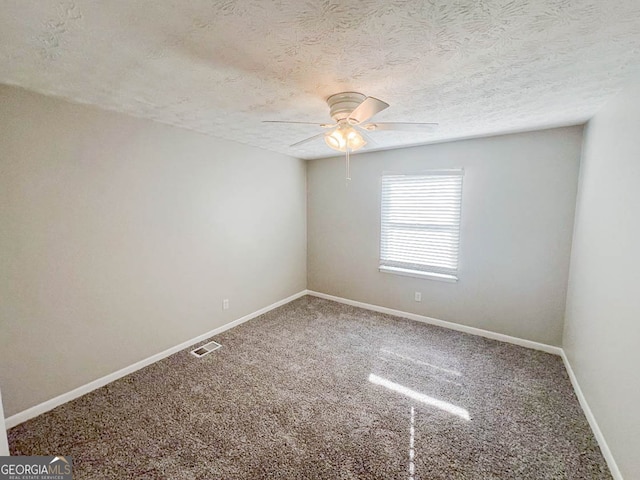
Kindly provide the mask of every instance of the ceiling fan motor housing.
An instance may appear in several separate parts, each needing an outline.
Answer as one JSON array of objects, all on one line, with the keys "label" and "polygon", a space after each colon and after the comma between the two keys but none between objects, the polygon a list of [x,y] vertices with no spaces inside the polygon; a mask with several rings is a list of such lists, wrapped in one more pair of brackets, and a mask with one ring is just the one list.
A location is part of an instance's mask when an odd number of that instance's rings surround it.
[{"label": "ceiling fan motor housing", "polygon": [[327,98],[327,103],[330,108],[330,114],[333,119],[337,123],[348,118],[351,113],[363,102],[366,96],[357,92],[342,92],[333,95]]}]

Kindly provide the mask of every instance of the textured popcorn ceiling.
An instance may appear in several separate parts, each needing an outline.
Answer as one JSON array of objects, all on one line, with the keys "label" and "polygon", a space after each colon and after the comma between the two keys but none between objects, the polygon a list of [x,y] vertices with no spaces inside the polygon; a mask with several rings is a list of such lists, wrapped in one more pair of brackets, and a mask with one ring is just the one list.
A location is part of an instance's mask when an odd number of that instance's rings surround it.
[{"label": "textured popcorn ceiling", "polygon": [[323,130],[312,126],[283,126],[262,124],[261,120],[330,121],[325,99],[331,94],[350,89],[385,100],[392,106],[375,117],[378,121],[439,121],[440,127],[429,134],[373,132],[378,149],[456,138],[585,122],[619,87],[631,68],[640,61],[640,2],[636,0],[453,0],[410,1],[194,0],[188,1],[146,0],[78,1],[4,0],[0,12],[0,82],[167,123],[302,158],[335,155],[321,140],[294,149],[287,146]]}]

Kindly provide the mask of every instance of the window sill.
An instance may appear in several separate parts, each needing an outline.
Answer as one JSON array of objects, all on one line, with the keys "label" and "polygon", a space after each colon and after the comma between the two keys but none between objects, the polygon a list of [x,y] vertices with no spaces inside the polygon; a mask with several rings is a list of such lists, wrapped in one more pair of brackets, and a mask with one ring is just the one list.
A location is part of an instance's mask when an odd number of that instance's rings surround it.
[{"label": "window sill", "polygon": [[389,273],[398,275],[411,277],[428,279],[446,282],[451,283],[455,283],[459,280],[456,276],[445,274],[430,272],[426,272],[415,270],[401,268],[397,267],[383,266],[379,266],[379,271],[383,273]]}]

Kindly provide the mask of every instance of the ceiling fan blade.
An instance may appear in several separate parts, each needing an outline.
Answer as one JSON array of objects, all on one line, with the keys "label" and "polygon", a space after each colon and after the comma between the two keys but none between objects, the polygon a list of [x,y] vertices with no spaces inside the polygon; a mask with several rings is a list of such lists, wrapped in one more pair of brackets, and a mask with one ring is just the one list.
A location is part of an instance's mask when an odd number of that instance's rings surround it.
[{"label": "ceiling fan blade", "polygon": [[355,124],[363,123],[381,111],[389,107],[389,104],[374,97],[366,97],[351,113],[348,118],[348,122]]},{"label": "ceiling fan blade", "polygon": [[315,135],[290,145],[290,147],[295,147],[299,146],[308,142],[310,142],[319,138],[324,137],[325,133],[321,133],[316,135]]},{"label": "ceiling fan blade", "polygon": [[438,123],[415,123],[393,122],[382,122],[378,123],[369,123],[361,126],[366,130],[371,131],[390,130],[403,131],[426,132],[432,131],[434,127],[438,126]]},{"label": "ceiling fan blade", "polygon": [[330,128],[336,126],[335,124],[319,123],[310,122],[288,121],[287,121],[264,120],[262,123],[267,123],[288,124],[299,124],[310,125],[319,126],[323,128]]}]

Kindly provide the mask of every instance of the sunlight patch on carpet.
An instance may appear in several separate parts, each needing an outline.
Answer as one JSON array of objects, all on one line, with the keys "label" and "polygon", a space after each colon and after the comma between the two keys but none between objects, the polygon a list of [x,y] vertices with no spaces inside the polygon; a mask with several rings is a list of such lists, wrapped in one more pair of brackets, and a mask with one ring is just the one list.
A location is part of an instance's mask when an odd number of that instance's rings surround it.
[{"label": "sunlight patch on carpet", "polygon": [[371,383],[382,386],[413,399],[447,412],[457,416],[469,422],[470,418],[469,412],[463,408],[442,400],[437,399],[416,391],[404,386],[374,374],[370,374],[368,380]]}]

